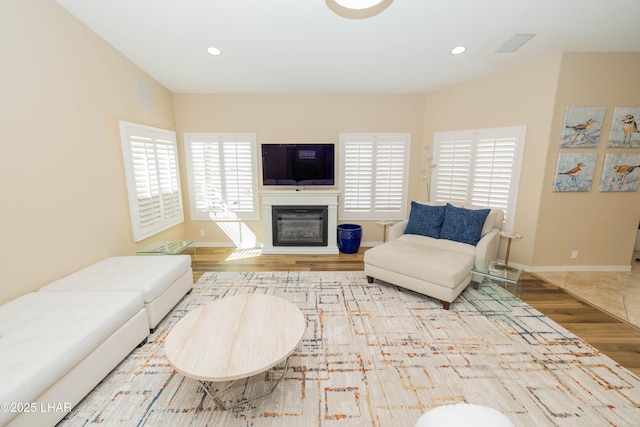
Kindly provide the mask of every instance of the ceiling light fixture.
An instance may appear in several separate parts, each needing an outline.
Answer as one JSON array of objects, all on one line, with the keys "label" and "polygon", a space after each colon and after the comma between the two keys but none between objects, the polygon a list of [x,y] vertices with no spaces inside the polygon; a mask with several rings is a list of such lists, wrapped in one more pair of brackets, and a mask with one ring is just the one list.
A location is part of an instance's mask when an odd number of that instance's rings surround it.
[{"label": "ceiling light fixture", "polygon": [[221,50],[215,47],[209,47],[207,50],[208,53],[214,56],[218,56],[221,55]]},{"label": "ceiling light fixture", "polygon": [[449,52],[454,55],[459,55],[465,52],[466,51],[466,47],[464,46],[458,46],[456,47],[455,47]]},{"label": "ceiling light fixture", "polygon": [[326,0],[326,3],[329,8],[339,16],[350,19],[366,19],[377,15],[390,6],[393,0]]}]

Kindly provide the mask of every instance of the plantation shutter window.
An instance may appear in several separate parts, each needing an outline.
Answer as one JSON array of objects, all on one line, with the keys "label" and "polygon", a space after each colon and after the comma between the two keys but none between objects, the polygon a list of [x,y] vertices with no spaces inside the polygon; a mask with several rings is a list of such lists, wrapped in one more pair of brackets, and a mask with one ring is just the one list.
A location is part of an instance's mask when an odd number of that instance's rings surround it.
[{"label": "plantation shutter window", "polygon": [[255,134],[197,134],[187,133],[185,137],[185,147],[187,159],[191,210],[191,219],[196,220],[258,220],[256,163],[255,159],[256,145]]},{"label": "plantation shutter window", "polygon": [[435,192],[435,201],[449,201],[453,202],[466,203],[468,194],[470,173],[472,165],[472,149],[473,141],[467,136],[461,136],[453,135],[448,138],[444,138],[436,143],[436,151],[435,156],[437,167],[435,171],[436,174],[432,188]]},{"label": "plantation shutter window", "polygon": [[487,138],[478,138],[475,167],[471,199],[472,205],[489,206],[502,209],[506,213],[510,203],[511,185],[514,173],[514,161],[516,153],[516,136],[498,136]]},{"label": "plantation shutter window", "polygon": [[432,173],[431,200],[438,202],[447,202],[480,206],[503,210],[505,214],[505,230],[513,230],[520,171],[524,147],[525,127],[513,127],[511,128],[488,129],[460,132],[444,132],[435,134],[434,155],[435,168]]},{"label": "plantation shutter window", "polygon": [[341,179],[343,203],[340,204],[341,211],[356,214],[366,214],[370,212],[372,208],[373,190],[373,182],[374,146],[372,141],[361,141],[353,139],[348,142],[342,143],[342,179]]},{"label": "plantation shutter window", "polygon": [[407,179],[408,173],[407,167],[410,144],[410,136],[406,134],[340,134],[341,161],[340,180],[341,190],[340,219],[402,219],[405,215]]},{"label": "plantation shutter window", "polygon": [[175,132],[122,121],[119,121],[128,191],[134,241],[138,242],[184,221],[179,175],[176,138]]}]

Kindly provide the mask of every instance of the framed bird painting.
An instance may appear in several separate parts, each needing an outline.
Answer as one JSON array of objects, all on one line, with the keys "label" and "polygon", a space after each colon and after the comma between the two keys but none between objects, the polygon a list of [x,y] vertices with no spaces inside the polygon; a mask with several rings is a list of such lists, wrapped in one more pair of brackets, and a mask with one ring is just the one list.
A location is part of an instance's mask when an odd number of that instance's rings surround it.
[{"label": "framed bird painting", "polygon": [[599,188],[600,192],[631,191],[636,191],[638,188],[638,182],[640,182],[640,153],[607,153],[605,157]]},{"label": "framed bird painting", "polygon": [[613,115],[607,145],[608,148],[640,148],[640,107],[615,107]]},{"label": "framed bird painting", "polygon": [[602,131],[602,126],[606,108],[604,107],[566,107],[565,116],[562,130],[560,148],[592,148],[598,146]]},{"label": "framed bird painting", "polygon": [[571,191],[584,192],[590,191],[593,179],[597,154],[593,153],[559,153],[554,179],[553,191],[558,192],[567,192]]}]

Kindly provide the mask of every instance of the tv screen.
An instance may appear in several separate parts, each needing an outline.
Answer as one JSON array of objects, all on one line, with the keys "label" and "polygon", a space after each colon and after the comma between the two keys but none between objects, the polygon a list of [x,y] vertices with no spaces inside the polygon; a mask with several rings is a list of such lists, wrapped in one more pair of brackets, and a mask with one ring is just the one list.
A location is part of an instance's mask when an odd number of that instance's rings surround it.
[{"label": "tv screen", "polygon": [[325,185],[334,185],[334,144],[262,144],[262,155],[263,185],[281,185],[302,186]]}]

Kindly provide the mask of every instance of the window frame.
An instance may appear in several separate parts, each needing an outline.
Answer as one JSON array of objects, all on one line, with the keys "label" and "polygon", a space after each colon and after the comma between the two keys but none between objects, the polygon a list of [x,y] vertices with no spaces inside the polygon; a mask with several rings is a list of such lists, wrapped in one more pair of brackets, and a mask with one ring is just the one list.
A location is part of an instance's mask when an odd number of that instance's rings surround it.
[{"label": "window frame", "polygon": [[[340,133],[339,137],[340,191],[339,220],[400,220],[405,219],[407,206],[409,176],[408,169],[411,147],[411,133]],[[347,150],[359,150],[364,149],[362,154],[371,157],[365,160],[369,165],[360,163],[361,157],[353,164]],[[397,143],[402,146],[401,161],[397,153],[385,152],[384,145],[391,143]],[[356,175],[360,177],[369,175],[369,178],[355,184],[360,190],[347,188]],[[401,181],[394,183],[390,180],[385,183],[376,180],[386,173]],[[385,170],[381,165],[382,159],[392,168]],[[354,148],[349,144],[362,144],[362,147]],[[393,191],[394,187],[399,190],[398,196]],[[348,200],[353,196],[360,201]],[[351,207],[353,204],[360,205],[360,208]],[[383,206],[376,206],[378,199]],[[367,144],[371,146],[370,152],[366,148]],[[391,199],[397,199],[396,203]]]},{"label": "window frame", "polygon": [[[123,155],[134,242],[138,242],[184,222],[184,215],[181,190],[178,151],[175,131],[153,127],[125,121],[119,121],[119,125]],[[143,199],[149,201],[141,203]]]},{"label": "window frame", "polygon": [[[212,221],[219,222],[259,220],[260,216],[258,187],[257,182],[257,145],[255,133],[184,133],[184,144],[188,182],[190,211],[191,219],[195,221]],[[197,177],[195,171],[192,144],[217,144],[220,179],[220,202],[224,207],[217,210],[209,210],[198,207],[201,203],[198,197],[206,197],[196,191],[197,183],[203,177]],[[229,175],[227,167],[229,160],[225,160],[224,148],[225,144],[248,144],[249,150],[249,163],[242,164],[239,168],[245,168],[250,174],[251,211],[232,209],[226,204],[227,198],[227,191],[234,190],[227,184]],[[239,183],[235,188],[238,201],[242,198],[239,194],[242,190]],[[236,175],[236,181],[244,177]],[[245,174],[244,179],[248,179]]]},{"label": "window frame", "polygon": [[[526,126],[511,126],[513,127],[492,128],[461,131],[439,132],[434,134],[434,149],[433,158],[434,166],[431,173],[430,200],[436,202],[446,202],[459,203],[480,206],[504,210],[504,221],[503,230],[511,232],[514,227],[518,193],[525,144]],[[445,197],[447,191],[443,190],[444,185],[440,185],[443,167],[440,163],[444,164],[441,158],[444,144],[451,144],[451,141],[460,141],[459,148],[464,151],[464,142],[469,142],[468,165],[469,169],[465,184],[465,177],[459,175],[456,190],[449,190],[449,197]],[[492,161],[495,166],[488,175],[486,169],[482,173],[484,182],[475,186],[483,190],[474,192],[474,187],[480,163],[486,168],[486,162],[488,158],[484,153],[479,157],[478,148],[490,149],[490,140],[494,140],[494,154]],[[513,140],[513,151],[511,157],[511,170],[508,178],[509,182],[507,191],[505,183],[504,169],[500,170],[507,162],[499,160],[509,148],[507,140]],[[461,151],[459,169],[461,174],[464,169],[465,153]],[[479,192],[485,194],[482,198],[478,196]],[[491,184],[495,178],[496,185]],[[502,204],[500,199],[507,200]],[[463,193],[466,185],[466,194]]]}]

